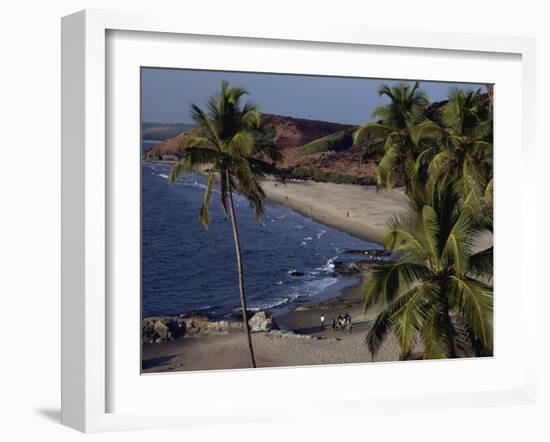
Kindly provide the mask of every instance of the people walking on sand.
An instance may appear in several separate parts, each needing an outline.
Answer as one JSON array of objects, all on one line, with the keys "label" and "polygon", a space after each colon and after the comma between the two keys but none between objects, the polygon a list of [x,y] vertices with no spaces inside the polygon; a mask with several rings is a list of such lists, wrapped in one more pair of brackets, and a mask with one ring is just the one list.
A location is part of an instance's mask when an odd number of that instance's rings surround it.
[{"label": "people walking on sand", "polygon": [[352,328],[352,318],[350,314],[348,313],[346,313],[345,316],[346,321],[348,330],[351,332]]},{"label": "people walking on sand", "polygon": [[321,325],[321,329],[324,330],[324,327],[325,317],[323,313],[321,313],[320,319]]},{"label": "people walking on sand", "polygon": [[334,316],[332,319],[332,330],[335,331],[337,326],[336,319]]},{"label": "people walking on sand", "polygon": [[341,329],[345,329],[346,327],[346,321],[344,317],[340,314],[338,316],[338,322]]}]

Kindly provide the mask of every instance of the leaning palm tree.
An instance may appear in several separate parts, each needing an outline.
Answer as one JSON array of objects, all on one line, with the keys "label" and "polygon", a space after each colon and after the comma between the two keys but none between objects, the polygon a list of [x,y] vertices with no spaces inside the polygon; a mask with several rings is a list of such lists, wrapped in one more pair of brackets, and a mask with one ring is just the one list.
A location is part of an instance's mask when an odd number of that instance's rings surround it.
[{"label": "leaning palm tree", "polygon": [[241,250],[237,221],[233,198],[234,192],[245,196],[256,216],[261,219],[264,212],[265,194],[260,183],[269,174],[278,174],[273,162],[280,158],[280,154],[269,137],[269,132],[260,125],[261,115],[257,106],[249,102],[241,104],[242,97],[248,93],[244,88],[231,86],[223,80],[220,92],[208,99],[206,112],[195,104],[191,104],[191,115],[199,128],[199,135],[188,137],[183,147],[180,160],[173,166],[169,178],[173,184],[181,173],[192,171],[206,171],[206,187],[199,215],[200,222],[206,229],[211,221],[211,216],[208,208],[215,182],[219,180],[221,204],[225,215],[230,217],[233,233],[237,265],[241,307],[252,367],[256,366],[248,318]]},{"label": "leaning palm tree", "polygon": [[422,119],[425,108],[429,102],[427,95],[419,88],[419,83],[415,82],[412,86],[406,82],[392,87],[383,84],[378,91],[379,96],[386,96],[391,101],[386,105],[378,106],[373,112],[372,116],[379,119],[379,122],[368,123],[358,128],[354,135],[354,145],[365,141],[382,139],[381,143],[371,144],[366,153],[368,155],[372,149],[378,149],[382,145],[383,156],[377,168],[376,177],[378,187],[384,187],[391,189],[395,178],[399,176],[403,178],[407,191],[412,191],[415,184],[416,173],[415,164],[418,151],[416,136],[416,126]]},{"label": "leaning palm tree", "polygon": [[389,223],[384,245],[387,250],[393,250],[398,256],[396,263],[375,267],[365,285],[365,313],[376,303],[382,302],[385,306],[382,312],[378,314],[366,337],[366,342],[374,358],[388,334],[393,333],[399,342],[402,359],[406,359],[416,341],[423,343],[425,359],[456,357],[459,350],[479,356],[492,354],[493,288],[488,284],[492,281],[493,261],[492,248],[472,254],[472,238],[476,232],[472,225],[470,215],[459,203],[459,197],[452,183],[448,182],[429,194],[410,199],[410,209],[408,214],[392,219]]}]

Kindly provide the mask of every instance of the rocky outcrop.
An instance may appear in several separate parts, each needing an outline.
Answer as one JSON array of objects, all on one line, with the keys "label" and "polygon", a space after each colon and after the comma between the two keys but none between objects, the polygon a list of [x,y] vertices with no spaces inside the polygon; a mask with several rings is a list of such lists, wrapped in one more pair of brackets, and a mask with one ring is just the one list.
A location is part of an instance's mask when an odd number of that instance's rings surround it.
[{"label": "rocky outcrop", "polygon": [[[192,337],[213,334],[225,334],[244,331],[244,326],[242,321],[234,320],[211,320],[208,316],[200,314],[193,314],[189,315],[149,317],[142,320],[142,342],[146,344],[169,342],[182,337]],[[249,324],[252,332],[266,332],[278,328],[273,319],[271,312],[263,310],[250,315]]]},{"label": "rocky outcrop", "polygon": [[265,332],[270,331],[273,327],[273,321],[271,313],[268,311],[259,311],[250,318],[248,322],[251,330],[251,332]]},{"label": "rocky outcrop", "polygon": [[334,262],[334,271],[342,275],[353,275],[365,272],[369,270],[374,266],[392,263],[393,261],[389,259],[385,258],[385,259],[380,258],[378,259],[360,260],[347,264],[338,261]]},{"label": "rocky outcrop", "polygon": [[152,318],[147,318],[142,321],[142,343],[158,343],[167,342],[182,337],[186,334],[187,325],[184,319],[180,317],[150,317]]},{"label": "rocky outcrop", "polygon": [[342,253],[347,254],[358,254],[371,256],[376,257],[389,257],[391,254],[391,252],[387,252],[382,249],[347,249],[342,252]]}]

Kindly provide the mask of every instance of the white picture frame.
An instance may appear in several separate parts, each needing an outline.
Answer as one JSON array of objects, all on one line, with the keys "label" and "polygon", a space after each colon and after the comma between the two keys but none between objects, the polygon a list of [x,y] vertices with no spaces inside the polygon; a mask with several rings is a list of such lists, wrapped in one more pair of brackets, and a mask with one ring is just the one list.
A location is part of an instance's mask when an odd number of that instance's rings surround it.
[{"label": "white picture frame", "polygon": [[[159,412],[155,410],[109,412],[108,396],[112,387],[108,373],[112,356],[109,340],[108,263],[108,246],[111,232],[108,228],[110,205],[106,122],[109,116],[107,95],[109,90],[106,74],[108,52],[106,38],[108,32],[152,32],[156,35],[205,36],[262,40],[312,43],[385,48],[420,49],[445,52],[452,51],[480,54],[507,54],[521,57],[521,156],[524,170],[531,169],[535,151],[535,141],[533,136],[535,92],[535,42],[531,39],[399,30],[395,32],[340,26],[322,30],[310,25],[297,29],[279,24],[275,26],[264,23],[220,23],[198,17],[183,23],[177,17],[159,16],[150,14],[87,10],[63,18],[62,25],[62,343],[62,424],[85,432],[195,425],[206,425],[214,419],[218,422],[242,422],[281,419],[296,416],[300,411],[290,404],[285,408],[267,405],[260,408],[234,398],[234,408],[225,411],[198,407],[193,414],[186,410]],[[340,413],[364,414],[377,410],[391,411],[532,403],[535,396],[535,370],[529,357],[534,351],[534,339],[529,341],[521,355],[521,376],[501,388],[480,389],[458,393],[396,394],[378,396],[376,404],[358,397],[353,399],[353,407],[339,407]],[[519,190],[522,201],[520,255],[523,266],[528,255],[534,255],[535,215],[535,193]],[[534,278],[525,278],[526,270],[521,268],[521,297],[523,306],[536,306],[536,290]],[[312,414],[322,415],[326,410],[321,399],[311,397]],[[255,378],[260,383],[268,377],[281,376],[282,371],[260,372]],[[534,335],[535,323],[525,323],[525,333]],[[324,374],[332,377],[339,366]],[[443,371],[445,362],[436,362]],[[211,373],[210,381],[221,374]]]}]

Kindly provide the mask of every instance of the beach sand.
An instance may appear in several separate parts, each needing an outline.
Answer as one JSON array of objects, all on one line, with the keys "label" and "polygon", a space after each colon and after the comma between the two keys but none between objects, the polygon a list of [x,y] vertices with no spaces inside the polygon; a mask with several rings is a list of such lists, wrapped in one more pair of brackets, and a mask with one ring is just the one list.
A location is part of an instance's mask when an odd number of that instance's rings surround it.
[{"label": "beach sand", "polygon": [[[407,199],[402,188],[395,188],[390,191],[384,189],[376,190],[376,186],[362,186],[345,184],[321,183],[310,181],[290,181],[284,184],[270,180],[265,181],[262,185],[266,195],[271,201],[285,205],[317,221],[366,240],[383,244],[387,222],[391,217],[400,215],[406,212],[408,205]],[[482,232],[474,241],[474,251],[483,250],[493,245],[493,238],[491,232]]]},{"label": "beach sand", "polygon": [[[375,308],[365,317],[363,313],[361,282],[347,289],[338,297],[328,300],[304,305],[274,319],[280,327],[294,332],[288,333],[277,331],[252,333],[252,339],[258,367],[279,367],[347,363],[359,363],[372,362],[372,358],[364,341],[366,333],[379,310]],[[143,373],[245,368],[249,367],[249,356],[245,333],[235,332],[230,334],[189,337],[162,344],[143,345]],[[389,337],[377,355],[375,361],[394,361],[399,359],[399,348],[394,338]],[[331,318],[348,312],[352,317],[352,330],[331,330]],[[320,321],[321,312],[325,315],[325,329],[321,330]]]},{"label": "beach sand", "polygon": [[374,186],[366,186],[326,183],[319,183],[311,181],[293,181],[283,184],[272,181],[264,181],[263,187],[268,198],[273,201],[290,207],[299,212],[320,222],[374,242],[383,243],[385,224],[390,217],[404,213],[407,207],[407,200],[402,190],[396,189],[389,191],[382,189],[378,191]]},{"label": "beach sand", "polygon": [[[302,305],[275,319],[282,329],[294,331],[290,333],[277,331],[254,333],[252,337],[258,367],[275,367],[369,362],[373,360],[364,341],[366,333],[382,306],[376,306],[369,310],[367,317],[363,314],[362,283],[346,288],[339,296],[329,300]],[[269,199],[288,206],[322,223],[370,241],[383,243],[386,221],[392,216],[404,213],[407,207],[407,199],[400,189],[376,191],[374,187],[312,182],[291,182],[284,184],[267,181],[264,188]],[[243,332],[235,332],[223,335],[207,335],[181,338],[172,342],[143,345],[143,372],[191,371],[213,369],[249,368],[249,359],[246,338]],[[394,361],[399,359],[399,347],[394,337],[389,335],[374,361]],[[353,322],[352,331],[331,329],[331,317],[346,313],[352,314]],[[481,250],[492,245],[492,235],[488,232],[475,239],[474,249]],[[320,329],[320,313],[325,315],[325,330]]]}]

